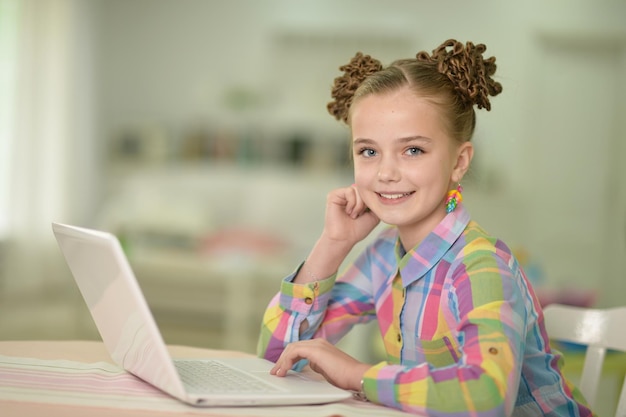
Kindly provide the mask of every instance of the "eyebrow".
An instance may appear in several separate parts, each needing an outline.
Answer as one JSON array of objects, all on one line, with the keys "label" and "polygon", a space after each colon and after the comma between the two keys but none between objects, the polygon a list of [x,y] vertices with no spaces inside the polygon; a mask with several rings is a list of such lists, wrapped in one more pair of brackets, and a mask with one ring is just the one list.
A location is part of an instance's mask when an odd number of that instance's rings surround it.
[{"label": "eyebrow", "polygon": [[[417,141],[418,142],[425,142],[429,143],[432,142],[432,139],[427,137],[421,136],[412,136],[399,138],[394,140],[400,143],[408,143]],[[353,143],[355,145],[372,144],[376,144],[376,140],[365,138],[356,138]]]}]

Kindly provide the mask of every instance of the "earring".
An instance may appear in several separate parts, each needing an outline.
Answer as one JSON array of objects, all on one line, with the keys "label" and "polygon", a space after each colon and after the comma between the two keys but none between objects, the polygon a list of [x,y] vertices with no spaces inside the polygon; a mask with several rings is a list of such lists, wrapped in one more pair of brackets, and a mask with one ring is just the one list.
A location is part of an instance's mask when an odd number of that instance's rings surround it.
[{"label": "earring", "polygon": [[446,208],[446,213],[450,213],[454,211],[459,203],[462,201],[462,195],[461,193],[463,189],[459,183],[457,188],[449,191],[446,200],[445,204]]}]

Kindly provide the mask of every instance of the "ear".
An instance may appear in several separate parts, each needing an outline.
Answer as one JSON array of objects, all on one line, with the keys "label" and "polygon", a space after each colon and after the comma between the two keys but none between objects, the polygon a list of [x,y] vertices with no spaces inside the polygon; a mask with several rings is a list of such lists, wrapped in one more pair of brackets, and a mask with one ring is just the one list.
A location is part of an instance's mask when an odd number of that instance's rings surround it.
[{"label": "ear", "polygon": [[456,165],[455,165],[452,173],[451,180],[456,183],[460,183],[465,174],[468,170],[470,166],[474,151],[473,146],[471,142],[467,141],[458,146],[455,151],[456,155]]}]

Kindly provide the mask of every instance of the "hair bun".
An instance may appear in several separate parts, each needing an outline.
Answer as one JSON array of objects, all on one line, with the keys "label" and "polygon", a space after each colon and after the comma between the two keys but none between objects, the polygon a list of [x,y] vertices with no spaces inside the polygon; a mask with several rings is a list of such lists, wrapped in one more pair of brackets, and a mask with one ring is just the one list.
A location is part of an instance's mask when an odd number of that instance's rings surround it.
[{"label": "hair bun", "polygon": [[348,123],[349,110],[355,91],[366,77],[376,72],[380,71],[383,67],[381,63],[377,60],[368,55],[363,55],[360,51],[349,61],[351,62],[338,68],[345,73],[335,79],[331,94],[334,101],[328,103],[327,108],[330,114],[338,120]]},{"label": "hair bun", "polygon": [[439,72],[446,75],[451,81],[462,100],[471,105],[477,105],[479,109],[484,108],[489,111],[491,107],[489,96],[495,96],[502,92],[502,85],[491,78],[496,72],[495,56],[484,60],[483,55],[487,47],[483,44],[474,45],[471,41],[464,45],[452,38],[443,43],[430,55],[424,51],[417,53],[416,58],[421,61],[436,62]]}]

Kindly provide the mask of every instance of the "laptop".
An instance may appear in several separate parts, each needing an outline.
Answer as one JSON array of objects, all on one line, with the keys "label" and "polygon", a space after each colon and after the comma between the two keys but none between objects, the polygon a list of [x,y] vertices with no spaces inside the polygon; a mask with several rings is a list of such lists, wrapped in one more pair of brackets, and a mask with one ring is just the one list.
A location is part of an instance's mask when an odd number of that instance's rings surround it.
[{"label": "laptop", "polygon": [[[185,403],[196,406],[238,406],[316,404],[339,401],[352,397],[352,392],[337,388],[321,378],[310,378],[304,374],[292,371],[284,378],[268,374],[274,363],[258,357],[194,359],[175,359],[171,357],[126,256],[116,236],[110,233],[61,223],[52,223],[53,232],[61,250],[111,357],[117,365],[157,388]],[[210,373],[216,368],[223,373],[213,377]],[[230,374],[238,375],[238,382],[231,382]],[[216,388],[209,389],[210,384]]]}]

